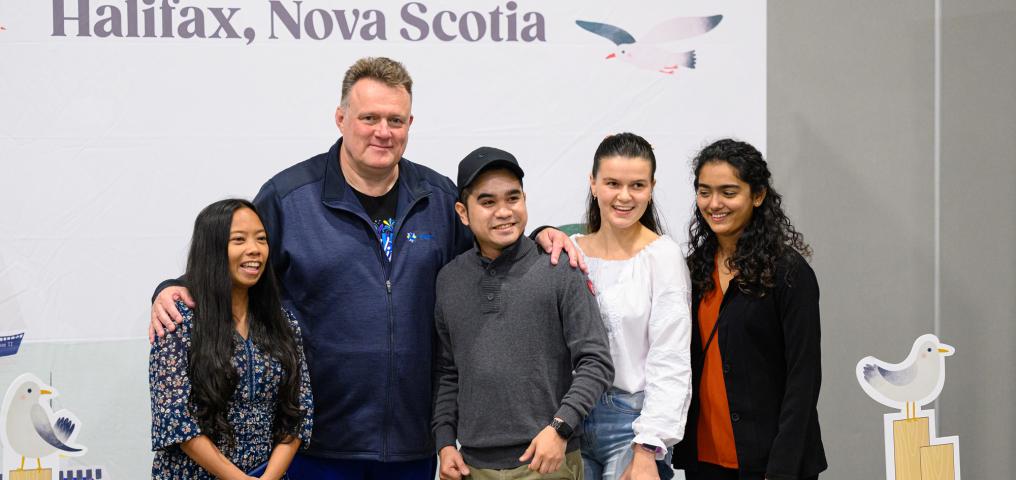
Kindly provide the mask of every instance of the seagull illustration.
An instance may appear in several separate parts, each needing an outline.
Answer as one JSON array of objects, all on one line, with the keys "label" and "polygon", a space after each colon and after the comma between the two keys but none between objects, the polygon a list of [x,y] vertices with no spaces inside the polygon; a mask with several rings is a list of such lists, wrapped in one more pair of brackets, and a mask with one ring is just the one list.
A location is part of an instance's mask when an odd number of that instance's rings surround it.
[{"label": "seagull illustration", "polygon": [[24,470],[25,457],[37,458],[37,469],[42,469],[41,458],[58,452],[76,457],[85,453],[85,447],[74,443],[78,421],[71,411],[62,410],[55,413],[39,399],[43,395],[56,396],[56,392],[32,375],[27,374],[19,377],[8,391],[3,403],[4,419],[4,440],[21,458],[20,470]]},{"label": "seagull illustration", "polygon": [[919,407],[934,401],[942,390],[944,383],[944,371],[945,357],[954,354],[954,348],[939,341],[938,337],[931,333],[917,337],[907,358],[898,364],[890,364],[870,356],[861,359],[856,368],[857,378],[863,390],[875,400],[887,406],[902,409],[908,419],[916,417]]},{"label": "seagull illustration", "polygon": [[631,34],[619,27],[608,24],[579,20],[575,23],[583,29],[612,41],[618,47],[615,52],[608,54],[607,59],[618,58],[639,68],[653,70],[672,75],[680,67],[695,68],[696,58],[694,50],[677,53],[664,48],[661,44],[685,39],[704,34],[717,26],[722,19],[722,14],[704,17],[678,17],[667,20],[653,27],[637,42]]}]

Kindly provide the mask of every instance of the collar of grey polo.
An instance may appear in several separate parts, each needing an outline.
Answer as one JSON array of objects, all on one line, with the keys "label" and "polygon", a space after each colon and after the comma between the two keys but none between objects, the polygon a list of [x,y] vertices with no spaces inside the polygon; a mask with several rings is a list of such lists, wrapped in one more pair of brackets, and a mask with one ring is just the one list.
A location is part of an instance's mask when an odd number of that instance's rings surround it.
[{"label": "collar of grey polo", "polygon": [[525,254],[531,242],[526,242],[527,238],[522,234],[514,243],[504,248],[499,256],[493,260],[488,259],[482,255],[479,245],[474,238],[474,249],[476,257],[484,268],[497,267],[509,263],[516,258]]}]

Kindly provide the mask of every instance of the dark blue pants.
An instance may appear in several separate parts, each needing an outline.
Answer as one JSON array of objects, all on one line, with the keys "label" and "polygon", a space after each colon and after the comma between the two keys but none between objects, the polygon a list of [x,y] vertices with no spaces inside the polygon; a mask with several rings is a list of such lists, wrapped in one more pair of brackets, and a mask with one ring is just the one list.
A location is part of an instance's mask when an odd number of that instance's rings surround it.
[{"label": "dark blue pants", "polygon": [[410,480],[434,480],[436,471],[437,461],[436,456],[421,460],[401,462],[383,462],[367,460],[346,460],[326,459],[297,454],[293,460],[287,472],[290,480],[387,480],[391,479]]}]

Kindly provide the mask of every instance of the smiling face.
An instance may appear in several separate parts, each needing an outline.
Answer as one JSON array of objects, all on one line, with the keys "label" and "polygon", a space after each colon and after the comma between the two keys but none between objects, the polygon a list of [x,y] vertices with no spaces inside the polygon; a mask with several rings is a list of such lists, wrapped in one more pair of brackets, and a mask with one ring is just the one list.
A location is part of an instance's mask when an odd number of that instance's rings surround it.
[{"label": "smiling face", "polygon": [[496,259],[504,249],[516,242],[523,233],[528,217],[524,193],[519,178],[506,169],[494,169],[481,173],[470,185],[470,191],[465,204],[458,202],[455,207],[462,223],[470,228],[480,248],[481,253],[485,258]]},{"label": "smiling face", "polygon": [[590,190],[597,203],[600,213],[601,227],[623,230],[637,225],[649,206],[655,181],[652,177],[652,165],[649,159],[634,157],[611,156],[600,159],[595,176],[590,176]]},{"label": "smiling face", "polygon": [[373,176],[390,172],[394,169],[404,153],[408,139],[408,131],[413,119],[411,112],[411,96],[403,86],[394,87],[370,78],[359,79],[350,89],[345,102],[336,111],[335,117],[336,123],[343,137],[340,159],[344,168],[352,168],[364,176]]},{"label": "smiling face", "polygon": [[247,289],[255,285],[264,272],[269,252],[266,233],[263,224],[255,213],[250,208],[240,208],[234,212],[231,226],[227,253],[229,261],[229,268],[234,288]]},{"label": "smiling face", "polygon": [[733,246],[751,219],[754,208],[760,206],[765,196],[765,191],[753,195],[750,186],[738,177],[735,170],[729,163],[722,161],[709,161],[702,166],[696,180],[696,198],[697,208],[721,243],[728,243]]}]

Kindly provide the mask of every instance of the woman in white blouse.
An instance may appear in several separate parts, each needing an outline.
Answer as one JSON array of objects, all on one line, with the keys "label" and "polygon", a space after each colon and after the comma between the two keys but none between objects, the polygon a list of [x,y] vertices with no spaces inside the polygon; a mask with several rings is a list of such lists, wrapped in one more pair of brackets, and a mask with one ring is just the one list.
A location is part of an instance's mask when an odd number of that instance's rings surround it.
[{"label": "woman in white blouse", "polygon": [[589,274],[608,334],[615,375],[613,386],[600,398],[584,423],[581,451],[587,480],[640,479],[670,479],[674,473],[664,461],[668,449],[682,439],[691,392],[690,344],[690,289],[689,274],[679,245],[662,232],[652,199],[656,162],[651,145],[640,136],[630,133],[621,133],[605,138],[594,155],[587,212],[587,235],[572,236],[589,265]]}]

